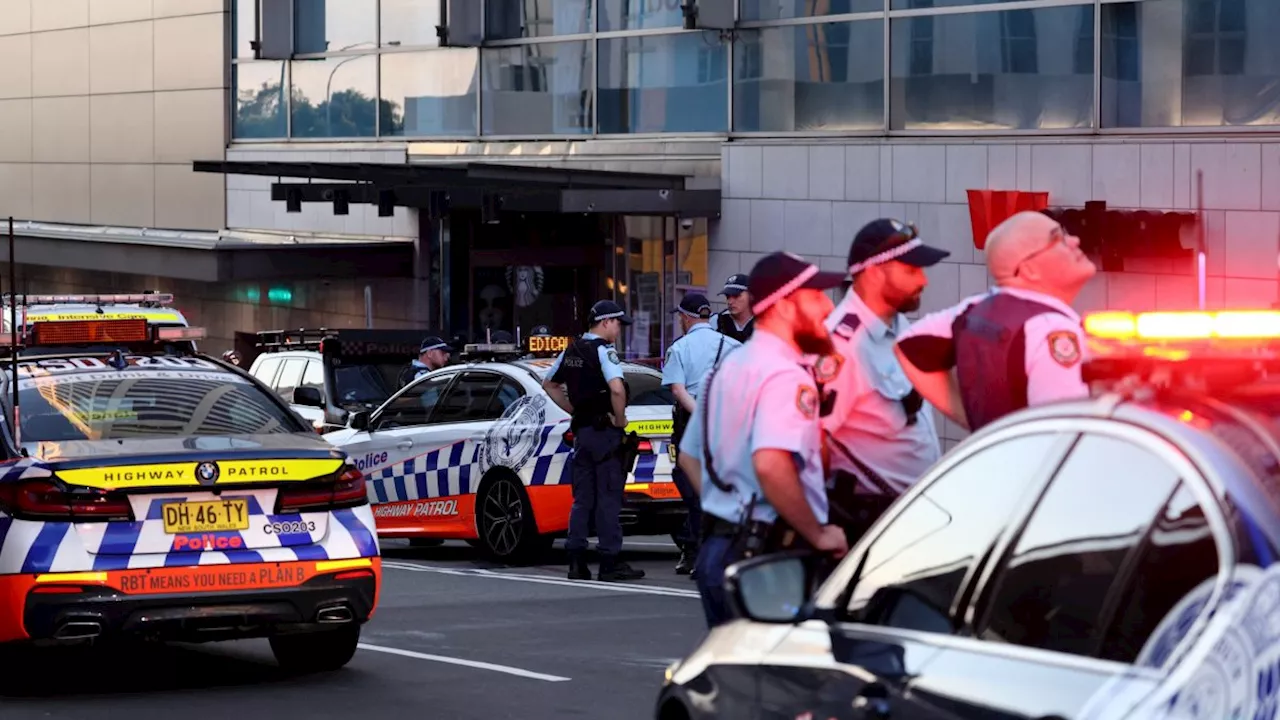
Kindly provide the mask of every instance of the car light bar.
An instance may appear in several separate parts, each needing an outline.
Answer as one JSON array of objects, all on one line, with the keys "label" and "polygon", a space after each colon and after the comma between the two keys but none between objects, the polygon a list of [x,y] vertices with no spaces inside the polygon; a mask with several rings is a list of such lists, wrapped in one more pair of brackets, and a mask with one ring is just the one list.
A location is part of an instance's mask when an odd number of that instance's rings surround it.
[{"label": "car light bar", "polygon": [[144,342],[152,339],[146,319],[121,319],[117,320],[39,322],[33,323],[33,336],[35,345],[65,345],[111,343]]},{"label": "car light bar", "polygon": [[1201,340],[1214,339],[1267,340],[1280,339],[1280,311],[1262,310],[1190,312],[1100,312],[1087,315],[1084,321],[1086,334],[1095,338],[1111,340]]},{"label": "car light bar", "polygon": [[154,339],[157,341],[170,341],[193,340],[205,339],[207,333],[205,328],[193,327],[158,327],[154,329]]},{"label": "car light bar", "polygon": [[108,294],[66,295],[48,294],[18,295],[21,300],[20,304],[31,305],[83,304],[92,304],[97,305],[114,304],[149,303],[166,305],[174,302],[174,296],[170,293],[128,293],[124,294]]}]

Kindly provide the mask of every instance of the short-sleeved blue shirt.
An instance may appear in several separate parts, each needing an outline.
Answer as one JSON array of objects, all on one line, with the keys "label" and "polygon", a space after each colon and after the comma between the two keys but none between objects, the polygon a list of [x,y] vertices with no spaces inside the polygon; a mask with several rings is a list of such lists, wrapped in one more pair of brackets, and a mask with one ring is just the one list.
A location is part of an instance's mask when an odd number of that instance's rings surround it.
[{"label": "short-sleeved blue shirt", "polygon": [[722,361],[728,352],[741,346],[740,342],[718,332],[705,321],[692,326],[688,332],[673,343],[668,350],[664,364],[662,382],[665,387],[681,383],[693,398],[698,398],[703,383],[717,362],[717,355]]}]

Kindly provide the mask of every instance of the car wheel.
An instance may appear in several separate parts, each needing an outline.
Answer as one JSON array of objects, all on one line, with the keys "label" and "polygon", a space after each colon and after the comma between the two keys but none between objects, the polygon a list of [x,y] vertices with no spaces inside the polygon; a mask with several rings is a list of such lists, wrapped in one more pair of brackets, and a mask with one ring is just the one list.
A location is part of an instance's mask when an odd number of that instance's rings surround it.
[{"label": "car wheel", "polygon": [[477,499],[476,509],[478,544],[485,554],[494,560],[509,564],[522,564],[534,561],[551,546],[552,538],[538,534],[532,508],[522,485],[511,476],[499,476],[484,488]]},{"label": "car wheel", "polygon": [[268,642],[280,667],[290,673],[310,673],[330,671],[340,669],[350,661],[356,652],[360,635],[360,626],[354,623],[337,629],[308,633],[272,636]]}]

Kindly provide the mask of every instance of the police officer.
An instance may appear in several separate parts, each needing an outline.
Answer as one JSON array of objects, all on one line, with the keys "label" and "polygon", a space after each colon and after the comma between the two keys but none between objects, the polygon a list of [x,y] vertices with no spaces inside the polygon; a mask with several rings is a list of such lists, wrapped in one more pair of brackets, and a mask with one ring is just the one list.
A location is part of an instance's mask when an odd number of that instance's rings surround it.
[{"label": "police officer", "polygon": [[[739,342],[714,330],[709,323],[711,312],[710,302],[702,293],[692,293],[685,296],[675,311],[683,333],[668,349],[663,368],[663,385],[670,388],[677,402],[673,408],[673,429],[671,441],[678,448],[692,413],[702,384],[707,376],[727,352],[741,346]],[[688,574],[692,572],[697,555],[698,541],[701,529],[701,500],[678,465],[672,472],[672,477],[688,509],[685,531],[680,540],[681,556],[675,569],[678,574]]]},{"label": "police officer", "polygon": [[570,579],[592,579],[585,557],[591,521],[594,517],[601,559],[598,579],[604,581],[632,580],[642,578],[644,573],[619,560],[623,538],[620,517],[626,479],[621,456],[626,416],[626,392],[621,364],[614,345],[622,327],[632,322],[619,305],[610,301],[601,301],[592,306],[589,316],[590,329],[559,355],[547,374],[544,386],[552,400],[571,416],[570,429],[575,437],[571,471],[573,502],[570,514],[567,544]]},{"label": "police officer", "polygon": [[403,388],[422,375],[440,368],[448,364],[452,351],[452,347],[439,337],[431,336],[423,340],[420,346],[419,356],[410,363],[401,373],[399,377],[399,386]]},{"label": "police officer", "polygon": [[894,500],[940,458],[941,452],[931,409],[911,385],[894,353],[895,342],[910,326],[905,314],[917,310],[928,281],[924,271],[951,254],[923,243],[912,225],[884,217],[867,224],[856,235],[847,254],[852,287],[827,320],[836,352],[815,362],[815,378],[832,397],[831,412],[822,420],[830,448],[830,461],[834,476],[829,494],[833,517],[844,527],[851,545],[857,541]]},{"label": "police officer", "polygon": [[728,354],[708,379],[680,447],[680,464],[701,492],[704,532],[697,563],[697,581],[708,625],[715,628],[729,617],[723,585],[725,567],[745,557],[791,546],[807,546],[839,556],[848,550],[843,530],[828,524],[819,396],[813,375],[804,364],[806,354],[825,355],[832,351],[831,338],[823,322],[834,306],[823,291],[840,286],[842,274],[824,272],[794,254],[779,252],[763,257],[754,267],[748,283],[758,327],[738,351]]},{"label": "police officer", "polygon": [[551,333],[547,325],[538,325],[531,330],[530,337],[551,337]]},{"label": "police officer", "polygon": [[752,334],[754,327],[754,318],[751,308],[751,299],[748,289],[749,277],[744,274],[735,274],[728,278],[721,293],[726,299],[727,309],[716,315],[714,325],[719,332],[740,342],[745,342]]},{"label": "police officer", "polygon": [[965,299],[956,306],[922,318],[899,339],[896,352],[910,380],[923,397],[957,423],[974,431],[1015,410],[1058,400],[1087,397],[1089,392],[1080,372],[1084,350],[1082,320],[1071,304],[1097,269],[1079,247],[1079,239],[1069,234],[1060,224],[1040,212],[1019,212],[996,227],[988,237],[985,248],[987,267],[996,286],[988,292]]}]

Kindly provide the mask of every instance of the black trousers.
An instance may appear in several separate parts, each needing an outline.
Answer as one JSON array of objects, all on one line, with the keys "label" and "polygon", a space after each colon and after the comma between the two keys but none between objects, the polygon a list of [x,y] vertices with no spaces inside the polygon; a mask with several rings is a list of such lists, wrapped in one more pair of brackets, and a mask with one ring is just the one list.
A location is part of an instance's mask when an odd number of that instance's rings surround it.
[{"label": "black trousers", "polygon": [[[697,551],[700,541],[702,522],[701,503],[700,496],[695,492],[691,483],[677,464],[672,469],[672,477],[687,511],[687,520],[682,530],[675,539],[682,550],[693,552]],[[673,427],[671,442],[678,448],[690,420],[690,414],[678,404],[673,407]]]}]

